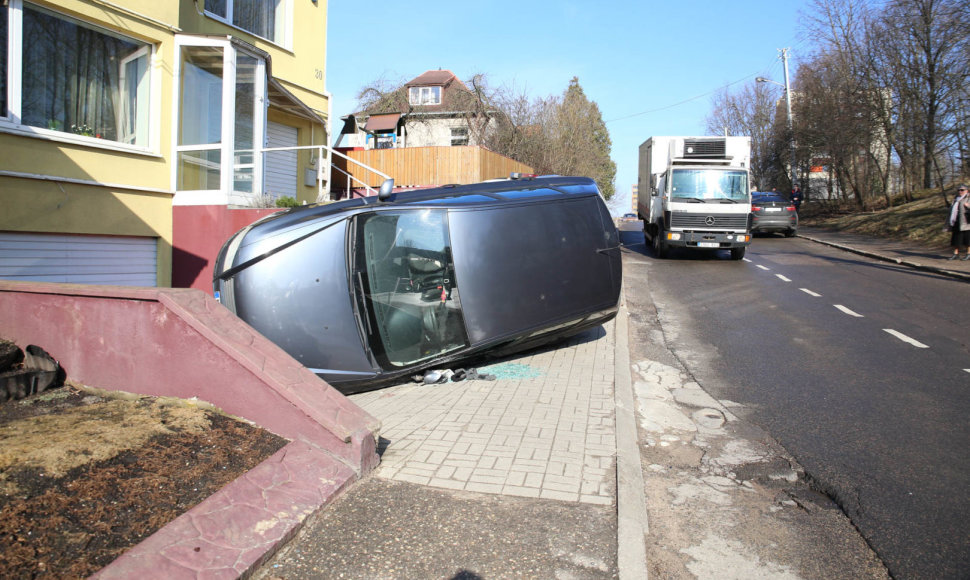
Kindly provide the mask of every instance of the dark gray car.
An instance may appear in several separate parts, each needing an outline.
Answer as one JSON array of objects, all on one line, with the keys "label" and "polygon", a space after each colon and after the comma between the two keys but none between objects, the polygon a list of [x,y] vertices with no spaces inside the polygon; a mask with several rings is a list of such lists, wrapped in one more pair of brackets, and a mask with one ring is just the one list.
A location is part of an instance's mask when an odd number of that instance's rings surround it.
[{"label": "dark gray car", "polygon": [[796,208],[792,202],[779,194],[772,192],[752,192],[752,233],[765,233],[782,232],[787,237],[792,237],[797,233],[798,219]]},{"label": "dark gray car", "polygon": [[428,368],[450,366],[460,359],[486,354],[503,355],[568,336],[611,319],[616,313],[622,276],[618,235],[595,183],[589,178],[544,177],[438,188],[294,209],[265,218],[241,230],[224,244],[214,268],[214,291],[226,307],[342,392],[364,391]]}]

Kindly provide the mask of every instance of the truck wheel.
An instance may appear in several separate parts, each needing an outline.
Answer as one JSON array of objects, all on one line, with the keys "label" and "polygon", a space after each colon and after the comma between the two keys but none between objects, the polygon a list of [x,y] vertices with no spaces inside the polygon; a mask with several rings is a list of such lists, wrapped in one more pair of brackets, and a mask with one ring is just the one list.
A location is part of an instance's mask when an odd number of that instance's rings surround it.
[{"label": "truck wheel", "polygon": [[744,258],[746,247],[739,247],[737,248],[731,248],[730,253],[731,251],[731,260],[740,260]]},{"label": "truck wheel", "polygon": [[659,259],[665,258],[667,254],[667,247],[664,241],[665,237],[663,228],[657,226],[653,239],[653,248],[655,257]]}]

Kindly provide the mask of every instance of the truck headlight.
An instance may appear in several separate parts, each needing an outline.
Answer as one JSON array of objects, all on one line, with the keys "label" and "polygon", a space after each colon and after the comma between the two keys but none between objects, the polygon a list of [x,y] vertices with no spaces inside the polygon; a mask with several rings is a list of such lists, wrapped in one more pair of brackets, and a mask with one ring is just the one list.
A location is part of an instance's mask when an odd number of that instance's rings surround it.
[{"label": "truck headlight", "polygon": [[668,232],[668,240],[680,240],[681,235],[680,233],[672,232]]}]

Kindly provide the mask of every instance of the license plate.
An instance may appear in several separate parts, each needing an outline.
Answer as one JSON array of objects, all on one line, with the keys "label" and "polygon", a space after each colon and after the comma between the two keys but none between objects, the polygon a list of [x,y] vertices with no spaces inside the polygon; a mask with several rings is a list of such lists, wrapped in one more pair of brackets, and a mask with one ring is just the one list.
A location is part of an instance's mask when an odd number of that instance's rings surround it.
[{"label": "license plate", "polygon": [[781,208],[765,208],[765,211],[768,212],[778,212],[782,211]]},{"label": "license plate", "polygon": [[706,248],[716,248],[720,247],[720,244],[716,242],[699,242],[697,247]]}]

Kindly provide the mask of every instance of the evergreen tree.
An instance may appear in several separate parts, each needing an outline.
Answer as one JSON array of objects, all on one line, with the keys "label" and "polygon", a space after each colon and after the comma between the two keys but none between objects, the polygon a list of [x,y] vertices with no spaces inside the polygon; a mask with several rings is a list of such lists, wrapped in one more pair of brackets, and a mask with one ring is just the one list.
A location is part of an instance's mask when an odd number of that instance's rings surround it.
[{"label": "evergreen tree", "polygon": [[593,178],[597,183],[605,199],[610,199],[615,191],[616,164],[610,159],[612,142],[598,105],[587,98],[577,78],[573,77],[556,108],[553,144],[555,153],[551,172],[566,175],[579,175]]}]

